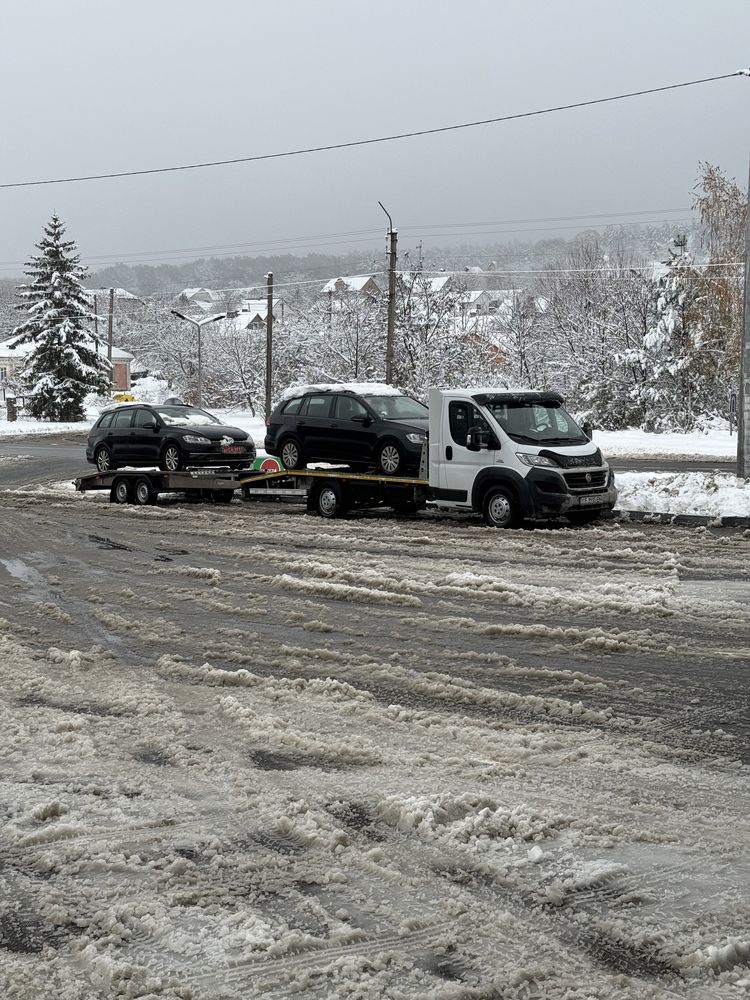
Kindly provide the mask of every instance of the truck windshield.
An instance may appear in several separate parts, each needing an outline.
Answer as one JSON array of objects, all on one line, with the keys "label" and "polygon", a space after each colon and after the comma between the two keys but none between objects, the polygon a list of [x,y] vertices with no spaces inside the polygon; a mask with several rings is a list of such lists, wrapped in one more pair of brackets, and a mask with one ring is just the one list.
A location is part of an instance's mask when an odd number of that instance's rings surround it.
[{"label": "truck windshield", "polygon": [[392,395],[366,395],[362,397],[378,415],[386,419],[401,420],[417,419],[428,420],[428,411],[427,407],[408,396],[404,395],[390,394]]},{"label": "truck windshield", "polygon": [[588,443],[588,439],[572,417],[559,402],[554,400],[526,401],[515,400],[502,402],[494,400],[485,404],[495,419],[510,438],[518,443],[548,446],[579,445]]}]

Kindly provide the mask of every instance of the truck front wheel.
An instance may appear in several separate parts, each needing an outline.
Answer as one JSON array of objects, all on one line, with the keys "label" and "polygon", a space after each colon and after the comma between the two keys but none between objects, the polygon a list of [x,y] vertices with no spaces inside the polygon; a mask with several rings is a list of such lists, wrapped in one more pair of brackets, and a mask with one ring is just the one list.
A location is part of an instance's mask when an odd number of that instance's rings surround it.
[{"label": "truck front wheel", "polygon": [[494,487],[489,489],[483,500],[482,511],[485,523],[490,527],[501,528],[508,528],[517,526],[520,521],[520,517],[515,499],[509,491],[502,487]]}]

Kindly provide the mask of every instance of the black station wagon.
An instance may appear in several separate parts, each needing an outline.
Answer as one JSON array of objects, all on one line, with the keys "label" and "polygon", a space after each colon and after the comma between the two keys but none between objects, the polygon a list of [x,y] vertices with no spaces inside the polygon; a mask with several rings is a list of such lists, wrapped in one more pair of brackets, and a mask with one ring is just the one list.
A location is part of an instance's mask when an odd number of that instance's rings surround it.
[{"label": "black station wagon", "polygon": [[254,460],[256,452],[253,441],[245,431],[222,423],[219,419],[204,410],[184,404],[134,404],[120,406],[105,411],[90,431],[86,451],[87,460],[96,465],[98,472],[106,472],[122,466],[150,467],[158,465],[162,470],[173,472],[194,465],[247,466]]},{"label": "black station wagon", "polygon": [[309,462],[328,462],[362,468],[374,468],[380,475],[404,475],[418,472],[422,447],[427,438],[428,408],[407,395],[394,392],[385,385],[381,392],[374,384],[371,391],[354,392],[350,390],[307,387],[296,394],[292,392],[275,407],[268,422],[264,448],[269,454],[278,456],[287,469],[303,468]]}]

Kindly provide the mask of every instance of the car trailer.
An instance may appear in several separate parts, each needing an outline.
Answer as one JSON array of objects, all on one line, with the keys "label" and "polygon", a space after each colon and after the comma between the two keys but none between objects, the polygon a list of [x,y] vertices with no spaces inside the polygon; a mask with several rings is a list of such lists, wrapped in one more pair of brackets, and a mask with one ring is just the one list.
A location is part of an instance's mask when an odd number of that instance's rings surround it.
[{"label": "car trailer", "polygon": [[337,470],[240,470],[204,467],[176,472],[169,472],[146,469],[123,469],[105,473],[92,473],[73,480],[77,492],[109,491],[110,503],[144,505],[154,504],[161,493],[182,494],[191,499],[223,504],[230,503],[238,489],[245,500],[306,502],[308,510],[326,518],[342,516],[347,510],[388,506],[401,513],[414,513],[423,507],[427,498],[428,482],[424,479],[341,472]]},{"label": "car trailer", "polygon": [[240,485],[238,478],[239,474],[247,474],[247,470],[231,470],[227,468],[202,468],[170,472],[147,469],[124,469],[102,473],[94,473],[75,478],[74,485],[78,492],[109,491],[110,503],[133,504],[144,506],[155,503],[159,493],[183,493],[192,499],[229,504]]}]

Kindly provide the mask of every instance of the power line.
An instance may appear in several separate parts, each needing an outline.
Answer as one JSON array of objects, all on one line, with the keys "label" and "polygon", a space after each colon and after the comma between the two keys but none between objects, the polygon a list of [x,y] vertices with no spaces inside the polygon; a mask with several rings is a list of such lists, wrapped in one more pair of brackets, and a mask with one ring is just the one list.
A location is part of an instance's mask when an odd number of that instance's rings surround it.
[{"label": "power line", "polygon": [[642,96],[696,86],[740,76],[750,76],[750,69],[742,69],[735,72],[673,84],[541,109],[458,124],[364,139],[257,155],[174,166],[123,171],[41,180],[0,183],[0,189],[80,182],[183,171],[268,160],[369,145],[449,132],[528,118],[634,98]]}]

